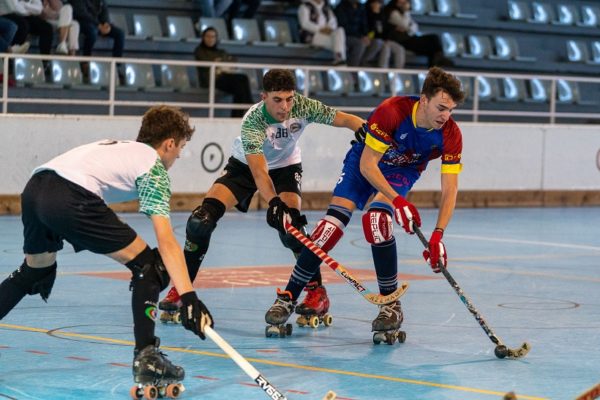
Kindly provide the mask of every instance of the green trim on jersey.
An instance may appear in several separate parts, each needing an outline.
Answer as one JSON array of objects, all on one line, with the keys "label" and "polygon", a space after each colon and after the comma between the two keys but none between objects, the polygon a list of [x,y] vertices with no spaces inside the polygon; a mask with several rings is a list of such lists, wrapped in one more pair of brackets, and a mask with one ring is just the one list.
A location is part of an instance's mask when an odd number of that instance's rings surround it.
[{"label": "green trim on jersey", "polygon": [[165,167],[159,157],[148,172],[138,177],[135,181],[139,196],[139,212],[149,216],[153,215],[157,215],[169,217],[170,213],[170,204],[169,202],[171,197],[170,178]]},{"label": "green trim on jersey", "polygon": [[282,122],[277,121],[266,111],[266,106],[263,101],[261,106],[249,112],[242,123],[241,134],[242,147],[245,154],[263,154],[263,145],[267,137],[267,127],[274,125],[288,126],[290,120],[303,120],[309,123],[316,123],[332,125],[336,115],[337,110],[322,103],[320,101],[308,98],[296,92],[294,95],[294,104],[287,120]]}]

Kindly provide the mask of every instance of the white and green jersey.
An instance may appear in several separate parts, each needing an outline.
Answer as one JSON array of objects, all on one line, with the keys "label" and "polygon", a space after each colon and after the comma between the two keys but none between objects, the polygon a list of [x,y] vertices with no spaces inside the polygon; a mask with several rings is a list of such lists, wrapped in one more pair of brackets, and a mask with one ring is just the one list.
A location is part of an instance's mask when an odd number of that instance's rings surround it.
[{"label": "white and green jersey", "polygon": [[169,216],[170,210],[169,201],[171,196],[170,179],[167,171],[154,148],[146,144],[133,141],[104,140],[80,146],[60,155],[46,163],[34,169],[33,174],[43,170],[52,170],[62,177],[84,188],[102,198],[107,204],[116,203],[139,199],[139,211],[144,214]]},{"label": "white and green jersey", "polygon": [[232,148],[232,156],[241,162],[247,163],[245,156],[249,154],[264,154],[268,164],[268,169],[280,168],[301,162],[301,151],[297,143],[307,125],[314,122],[332,126],[337,110],[325,105],[319,101],[309,98],[297,93],[294,96],[294,104],[287,120],[279,122],[269,115],[265,105],[262,101],[252,106],[243,119],[241,129],[241,135],[235,139]]}]

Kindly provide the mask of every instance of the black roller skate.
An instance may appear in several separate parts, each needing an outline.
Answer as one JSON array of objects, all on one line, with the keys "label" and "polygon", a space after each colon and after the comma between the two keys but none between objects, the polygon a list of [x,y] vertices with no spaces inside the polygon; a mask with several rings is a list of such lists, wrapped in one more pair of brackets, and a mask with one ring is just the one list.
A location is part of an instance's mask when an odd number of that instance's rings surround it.
[{"label": "black roller skate", "polygon": [[135,353],[132,371],[136,385],[131,388],[130,394],[133,399],[144,399],[153,400],[166,397],[176,399],[185,389],[180,382],[184,379],[185,373],[182,367],[174,365],[167,359],[165,354],[159,351],[160,340],[157,337],[155,344],[147,346],[140,351]]},{"label": "black roller skate", "polygon": [[265,315],[265,321],[269,324],[265,329],[265,333],[266,337],[271,337],[276,336],[283,337],[291,335],[292,331],[292,324],[286,324],[286,322],[295,309],[296,302],[291,299],[291,293],[288,291],[282,291],[277,288],[277,298]]},{"label": "black roller skate", "polygon": [[296,307],[295,312],[300,315],[297,319],[296,322],[300,327],[309,326],[316,329],[321,323],[328,327],[332,324],[333,320],[332,316],[327,313],[329,309],[330,303],[325,287],[315,282],[311,282],[306,286],[305,290],[307,293],[303,302]]},{"label": "black roller skate", "polygon": [[171,322],[177,324],[181,323],[180,311],[179,310],[182,305],[179,295],[175,287],[171,287],[167,295],[164,299],[160,301],[158,307],[162,312],[160,316],[160,321],[164,323]]},{"label": "black roller skate", "polygon": [[380,310],[378,316],[372,321],[373,341],[376,345],[384,342],[392,346],[397,339],[399,343],[404,343],[406,339],[406,333],[400,329],[403,319],[403,315],[400,301],[397,301],[387,304],[379,306]]}]

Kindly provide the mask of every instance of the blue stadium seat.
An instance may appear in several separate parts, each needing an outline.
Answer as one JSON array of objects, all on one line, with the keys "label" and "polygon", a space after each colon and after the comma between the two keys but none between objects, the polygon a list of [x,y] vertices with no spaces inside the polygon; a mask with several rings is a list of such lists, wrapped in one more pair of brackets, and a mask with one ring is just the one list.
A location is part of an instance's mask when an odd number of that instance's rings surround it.
[{"label": "blue stadium seat", "polygon": [[591,50],[592,48],[590,63],[596,64],[600,64],[600,41],[593,41],[591,44]]},{"label": "blue stadium seat", "polygon": [[350,73],[332,69],[328,69],[325,74],[326,78],[326,91],[321,94],[329,94],[348,95],[354,92],[354,82]]},{"label": "blue stadium seat", "polygon": [[393,95],[418,95],[420,92],[420,88],[415,87],[414,79],[412,75],[398,73],[388,72],[388,78],[390,89]]},{"label": "blue stadium seat", "polygon": [[233,39],[243,44],[248,44],[264,46],[277,46],[279,42],[262,41],[257,20],[253,19],[235,18],[231,21],[232,29]]},{"label": "blue stadium seat", "polygon": [[498,89],[497,80],[494,78],[488,78],[484,76],[477,76],[478,90],[478,97],[479,101],[492,101],[497,99],[498,95]]},{"label": "blue stadium seat", "polygon": [[432,0],[412,0],[411,3],[411,13],[414,15],[423,15],[431,13],[433,10],[433,5]]},{"label": "blue stadium seat", "polygon": [[291,31],[290,26],[287,20],[265,20],[263,23],[263,29],[264,37],[266,42],[273,42],[285,47],[307,48],[311,45],[303,43],[295,43]]},{"label": "blue stadium seat", "polygon": [[600,8],[595,6],[587,5],[581,5],[581,21],[576,25],[580,26],[594,28],[598,27],[600,23]]},{"label": "blue stadium seat", "polygon": [[304,91],[308,80],[308,94],[312,95],[325,90],[321,71],[309,71],[308,78],[305,75],[305,71],[302,69],[295,69],[296,80],[298,89],[302,94]]},{"label": "blue stadium seat", "polygon": [[516,79],[511,77],[499,78],[500,85],[499,86],[499,94],[497,98],[498,101],[505,101],[510,102],[523,101],[525,98],[525,85],[523,79]]},{"label": "blue stadium seat", "polygon": [[566,44],[567,48],[567,57],[568,61],[578,63],[586,63],[590,61],[589,53],[585,42],[577,40],[567,40]]},{"label": "blue stadium seat", "polygon": [[441,38],[443,49],[444,55],[448,57],[453,57],[462,56],[465,52],[465,46],[463,34],[457,33],[444,32],[441,34]]},{"label": "blue stadium seat", "polygon": [[554,21],[551,22],[555,25],[565,25],[567,26],[572,25],[576,25],[580,20],[580,16],[579,11],[576,5],[570,4],[556,4],[556,17]]},{"label": "blue stadium seat", "polygon": [[138,91],[139,90],[145,91],[146,90],[159,89],[157,88],[152,65],[148,64],[143,64],[127,63],[125,66],[125,86],[120,88],[121,89]]},{"label": "blue stadium seat", "polygon": [[492,53],[492,47],[491,40],[489,36],[481,35],[467,35],[466,42],[468,50],[467,52],[463,53],[463,57],[468,58],[488,58]]},{"label": "blue stadium seat", "polygon": [[164,64],[160,66],[161,76],[161,87],[169,88],[175,91],[182,92],[186,92],[195,91],[195,88],[193,88],[189,77],[188,68],[182,65],[174,65]]},{"label": "blue stadium seat", "polygon": [[81,68],[79,62],[74,61],[58,60],[52,60],[52,69],[53,83],[61,85],[68,88],[75,87],[81,87],[82,83],[82,79]]},{"label": "blue stadium seat", "polygon": [[133,33],[135,38],[139,39],[158,40],[170,40],[170,38],[164,36],[160,23],[159,17],[157,15],[143,14],[134,14],[132,18],[133,18],[133,23],[134,29]]},{"label": "blue stadium seat", "polygon": [[550,81],[536,78],[527,80],[527,94],[525,98],[525,102],[538,102],[536,103],[544,102],[548,102],[550,97]]},{"label": "blue stadium seat", "polygon": [[531,56],[524,56],[520,55],[517,42],[515,38],[499,35],[494,37],[495,49],[494,54],[490,55],[490,59],[501,60],[513,60],[527,62],[532,62],[536,61],[536,58]]},{"label": "blue stadium seat", "polygon": [[460,11],[460,7],[457,0],[435,0],[435,11],[432,11],[428,14],[436,16],[441,16],[461,18],[474,19],[478,17],[474,14],[463,13]]},{"label": "blue stadium seat", "polygon": [[14,74],[17,85],[22,86],[35,86],[42,85],[46,83],[45,79],[44,68],[41,60],[37,59],[20,58],[16,58],[14,64]]},{"label": "blue stadium seat", "polygon": [[178,40],[192,42],[198,42],[201,40],[197,36],[194,28],[192,18],[185,16],[167,16],[166,19],[168,33],[168,37],[174,40]]},{"label": "blue stadium seat", "polygon": [[532,11],[532,16],[526,21],[533,23],[548,24],[555,20],[555,14],[551,4],[534,1],[531,3]]},{"label": "blue stadium seat", "polygon": [[510,20],[515,21],[527,21],[531,19],[531,14],[528,2],[522,1],[508,0],[507,4],[508,8],[508,16]]},{"label": "blue stadium seat", "polygon": [[360,71],[357,73],[358,87],[358,92],[363,95],[372,96],[387,96],[389,92],[386,87],[383,73],[379,73]]}]

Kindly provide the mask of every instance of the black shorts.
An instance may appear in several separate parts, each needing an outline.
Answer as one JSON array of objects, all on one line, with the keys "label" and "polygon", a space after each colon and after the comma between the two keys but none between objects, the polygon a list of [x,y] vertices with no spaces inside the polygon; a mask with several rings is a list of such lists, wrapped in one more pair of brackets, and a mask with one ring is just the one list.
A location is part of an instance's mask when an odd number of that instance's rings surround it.
[{"label": "black shorts", "polygon": [[[253,196],[257,189],[255,182],[250,169],[247,165],[232,157],[230,157],[225,168],[225,174],[217,179],[214,183],[219,183],[227,187],[234,195],[238,203],[235,207],[242,212],[247,212]],[[302,167],[300,163],[284,167],[270,170],[269,175],[273,182],[275,189],[278,194],[284,192],[292,192],[301,195]]]},{"label": "black shorts", "polygon": [[52,171],[42,171],[32,176],[21,195],[22,217],[24,228],[24,242],[23,251],[27,254],[37,254],[47,252],[56,252],[63,248],[63,240],[66,240],[73,245],[75,251],[88,250],[95,253],[104,254],[115,252],[126,247],[134,241],[137,235],[133,229],[119,219],[100,197],[84,188],[61,177]]}]

